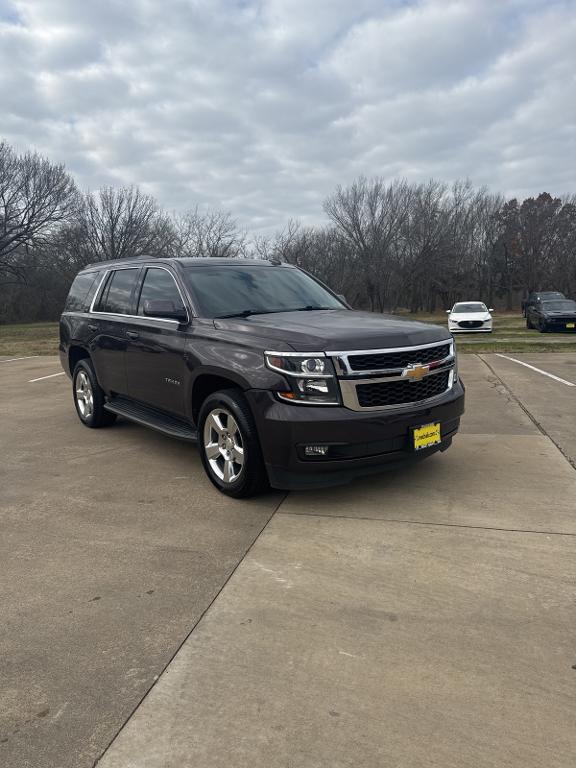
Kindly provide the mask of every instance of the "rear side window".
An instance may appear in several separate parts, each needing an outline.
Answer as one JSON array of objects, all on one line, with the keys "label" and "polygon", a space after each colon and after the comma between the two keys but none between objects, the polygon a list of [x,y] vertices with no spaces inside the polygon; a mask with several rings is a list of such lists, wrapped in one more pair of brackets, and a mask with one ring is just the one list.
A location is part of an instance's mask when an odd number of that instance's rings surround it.
[{"label": "rear side window", "polygon": [[172,303],[175,309],[184,309],[183,302],[178,288],[173,277],[168,271],[158,268],[148,268],[143,283],[138,304],[138,314],[143,316],[145,301],[168,301]]},{"label": "rear side window", "polygon": [[99,276],[99,272],[90,272],[77,275],[72,284],[65,305],[65,311],[86,311],[88,310],[97,286],[97,279]]},{"label": "rear side window", "polygon": [[101,312],[105,312],[117,314],[130,314],[132,302],[132,293],[135,285],[139,270],[135,268],[115,270],[108,278],[107,282],[98,304],[97,310]]}]

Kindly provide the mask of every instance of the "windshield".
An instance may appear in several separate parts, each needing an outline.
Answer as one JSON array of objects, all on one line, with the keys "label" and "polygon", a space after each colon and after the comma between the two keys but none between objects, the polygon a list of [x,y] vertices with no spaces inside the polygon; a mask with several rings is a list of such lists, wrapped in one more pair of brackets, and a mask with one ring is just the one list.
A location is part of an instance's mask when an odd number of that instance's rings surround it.
[{"label": "windshield", "polygon": [[549,311],[566,312],[576,312],[576,302],[571,300],[557,300],[555,301],[544,301],[541,305],[543,310]]},{"label": "windshield", "polygon": [[326,309],[347,309],[340,301],[305,273],[295,268],[279,266],[256,266],[240,265],[196,266],[188,267],[186,271],[188,281],[196,299],[202,316],[211,318],[241,316],[253,314],[303,310]]},{"label": "windshield", "polygon": [[481,303],[459,303],[455,304],[452,311],[455,313],[471,313],[482,312],[484,313],[488,311],[486,306]]}]

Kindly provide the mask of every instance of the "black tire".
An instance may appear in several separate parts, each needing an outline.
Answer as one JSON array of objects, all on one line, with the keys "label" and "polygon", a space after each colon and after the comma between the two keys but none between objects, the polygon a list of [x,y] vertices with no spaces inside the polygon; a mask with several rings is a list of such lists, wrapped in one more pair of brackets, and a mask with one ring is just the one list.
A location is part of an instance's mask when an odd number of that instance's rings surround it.
[{"label": "black tire", "polygon": [[527,315],[526,317],[526,325],[527,329],[533,329],[533,325]]},{"label": "black tire", "polygon": [[[229,389],[216,392],[208,396],[201,407],[198,420],[199,448],[202,462],[209,479],[222,493],[235,498],[248,498],[266,490],[269,486],[254,418],[246,399],[240,390]],[[238,464],[234,456],[240,457],[239,448],[241,448],[242,464]],[[207,455],[211,446],[213,450],[212,458]],[[237,430],[225,414],[231,416]],[[225,428],[219,432],[218,423]],[[218,421],[213,421],[216,414]],[[207,424],[209,417],[212,422]]]},{"label": "black tire", "polygon": [[539,323],[538,329],[540,333],[546,333],[548,329],[546,323],[542,321],[542,322]]},{"label": "black tire", "polygon": [[[104,409],[105,398],[104,393],[98,383],[92,363],[89,359],[82,359],[76,364],[73,374],[73,399],[79,419],[86,426],[90,428],[99,428],[109,426],[116,421],[116,414],[109,412]],[[88,396],[82,397],[80,393],[86,385],[88,381],[88,387],[85,391],[91,390],[91,401]],[[91,407],[88,407],[89,402]]]}]

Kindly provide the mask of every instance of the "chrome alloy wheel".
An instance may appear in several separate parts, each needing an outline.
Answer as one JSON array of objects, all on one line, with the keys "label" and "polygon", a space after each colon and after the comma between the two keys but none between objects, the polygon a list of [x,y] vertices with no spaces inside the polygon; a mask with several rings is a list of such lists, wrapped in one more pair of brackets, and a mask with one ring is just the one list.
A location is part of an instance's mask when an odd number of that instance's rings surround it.
[{"label": "chrome alloy wheel", "polygon": [[92,416],[94,409],[94,397],[91,383],[87,374],[81,370],[76,377],[75,391],[78,408],[83,419],[88,419]]},{"label": "chrome alloy wheel", "polygon": [[211,410],[206,419],[203,436],[205,453],[210,467],[215,475],[224,483],[233,483],[241,476],[244,466],[244,449],[242,435],[238,425],[232,414],[222,408]]}]

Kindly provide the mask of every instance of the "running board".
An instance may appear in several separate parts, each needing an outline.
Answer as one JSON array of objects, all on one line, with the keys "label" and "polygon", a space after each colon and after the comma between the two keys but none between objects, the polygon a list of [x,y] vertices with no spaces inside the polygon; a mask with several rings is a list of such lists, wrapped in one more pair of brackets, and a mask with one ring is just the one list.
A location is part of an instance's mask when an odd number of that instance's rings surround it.
[{"label": "running board", "polygon": [[151,407],[120,397],[115,397],[105,403],[104,408],[108,411],[124,417],[139,424],[149,427],[171,437],[191,442],[197,442],[197,430],[185,421],[176,417],[171,416]]}]

